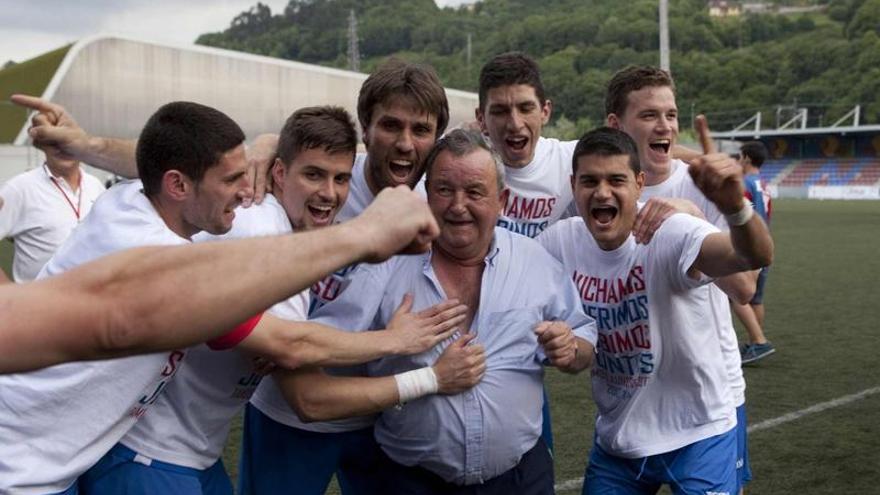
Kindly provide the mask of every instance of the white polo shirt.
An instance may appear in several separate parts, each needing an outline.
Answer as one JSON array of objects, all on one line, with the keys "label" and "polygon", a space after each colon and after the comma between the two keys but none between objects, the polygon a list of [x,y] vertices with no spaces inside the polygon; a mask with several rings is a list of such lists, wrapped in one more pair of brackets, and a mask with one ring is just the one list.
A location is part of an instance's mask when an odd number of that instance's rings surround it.
[{"label": "white polo shirt", "polygon": [[[40,494],[60,492],[68,488],[112,447],[150,407],[182,364],[186,350],[167,352],[110,360],[67,363],[27,373],[0,375],[0,494]],[[138,246],[188,244],[188,240],[180,237],[170,230],[141,191],[140,180],[118,183],[96,202],[91,214],[74,232],[41,272],[40,277],[54,275],[111,253]]]},{"label": "white polo shirt", "polygon": [[74,191],[63,178],[53,176],[47,166],[43,165],[14,177],[0,187],[0,198],[4,204],[0,208],[0,238],[10,237],[14,239],[14,258],[12,267],[13,279],[18,283],[32,281],[62,243],[67,239],[71,232],[89,212],[98,196],[105,190],[100,180],[80,169],[82,180],[78,190]]}]

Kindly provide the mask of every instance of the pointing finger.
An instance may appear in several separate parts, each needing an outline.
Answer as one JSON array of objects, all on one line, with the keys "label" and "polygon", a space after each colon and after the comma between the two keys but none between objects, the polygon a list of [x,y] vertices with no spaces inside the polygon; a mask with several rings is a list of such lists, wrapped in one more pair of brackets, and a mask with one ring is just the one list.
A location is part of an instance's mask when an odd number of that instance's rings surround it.
[{"label": "pointing finger", "polygon": [[694,125],[704,154],[711,154],[716,152],[714,141],[712,140],[707,120],[703,114],[696,116]]}]

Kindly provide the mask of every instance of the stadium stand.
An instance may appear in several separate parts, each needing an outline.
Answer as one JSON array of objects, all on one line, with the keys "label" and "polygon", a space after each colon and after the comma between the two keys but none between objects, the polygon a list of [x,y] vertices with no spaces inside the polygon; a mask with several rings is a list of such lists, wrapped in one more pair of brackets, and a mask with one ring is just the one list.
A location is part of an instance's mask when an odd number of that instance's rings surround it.
[{"label": "stadium stand", "polygon": [[782,186],[826,186],[878,185],[880,181],[880,159],[868,157],[860,158],[810,159],[797,161],[793,160],[779,160],[767,162],[761,170],[762,178],[770,184]]}]

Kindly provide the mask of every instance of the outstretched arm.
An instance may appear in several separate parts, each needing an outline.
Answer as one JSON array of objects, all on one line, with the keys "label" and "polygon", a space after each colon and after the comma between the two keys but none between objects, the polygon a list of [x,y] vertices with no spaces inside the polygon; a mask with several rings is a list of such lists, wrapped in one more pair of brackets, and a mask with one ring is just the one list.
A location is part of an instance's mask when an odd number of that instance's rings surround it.
[{"label": "outstretched arm", "polygon": [[410,355],[423,352],[451,336],[458,325],[464,321],[467,308],[454,300],[446,301],[416,313],[411,313],[412,297],[407,295],[386,329],[373,331],[351,332],[308,321],[287,321],[265,314],[252,332],[237,347],[248,352],[265,357],[283,368],[294,369],[303,366],[346,366],[360,364],[390,355]]},{"label": "outstretched arm", "polygon": [[89,135],[62,106],[33,96],[17,94],[11,97],[12,102],[36,112],[31,119],[31,127],[28,132],[35,145],[43,149],[52,149],[64,156],[72,158],[121,176],[130,178],[138,176],[135,157],[136,141],[130,140],[98,137]]},{"label": "outstretched arm", "polygon": [[273,374],[283,394],[299,417],[305,421],[324,421],[375,413],[399,403],[434,394],[456,394],[473,387],[481,380],[485,370],[485,354],[482,346],[469,344],[474,335],[466,334],[447,347],[434,366],[386,377],[343,377],[331,376],[316,368],[305,368],[295,371],[279,370]]},{"label": "outstretched arm", "polygon": [[343,224],[300,234],[174,247],[149,247],[118,253],[52,278],[23,285],[0,285],[0,373],[33,369],[65,361],[105,358],[177,348],[216,338],[258,312],[298,292],[337,269],[359,261],[378,262],[398,252],[424,252],[439,230],[423,199],[404,186],[384,190],[361,216]]},{"label": "outstretched arm", "polygon": [[718,277],[759,268],[768,265],[772,262],[774,248],[772,239],[766,226],[760,216],[753,213],[750,203],[744,198],[744,188],[741,167],[726,154],[716,153],[709,132],[708,125],[704,116],[698,116],[696,121],[697,129],[705,154],[693,160],[690,166],[689,171],[695,183],[704,195],[712,201],[725,216],[730,227],[729,235],[725,233],[710,234],[704,241],[693,268],[713,277]]}]

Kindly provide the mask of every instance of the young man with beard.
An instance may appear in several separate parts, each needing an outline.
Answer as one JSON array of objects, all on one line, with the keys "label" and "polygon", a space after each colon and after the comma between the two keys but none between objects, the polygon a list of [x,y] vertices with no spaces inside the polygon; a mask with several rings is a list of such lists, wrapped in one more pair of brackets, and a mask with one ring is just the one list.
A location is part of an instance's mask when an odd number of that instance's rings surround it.
[{"label": "young man with beard", "polygon": [[[318,310],[315,321],[347,327],[380,326],[391,318],[394,310],[391,301],[411,292],[415,307],[431,305],[449,296],[464,302],[469,310],[463,332],[485,347],[487,368],[483,380],[471,390],[451,397],[437,395],[410,401],[383,412],[375,428],[386,464],[379,467],[386,484],[379,493],[499,493],[544,494],[553,492],[552,460],[541,436],[541,401],[545,356],[550,364],[574,373],[590,365],[595,334],[594,323],[583,314],[572,286],[552,259],[532,240],[496,226],[506,195],[503,165],[479,134],[456,129],[440,139],[426,159],[426,187],[429,205],[442,229],[429,255],[396,258],[380,265],[357,267],[350,287],[337,299]],[[383,358],[368,364],[370,375],[378,376],[422,367],[454,344],[451,339],[414,356]]]},{"label": "young man with beard", "polygon": [[[250,191],[241,129],[221,112],[195,103],[176,102],[164,106],[147,122],[138,145],[138,167],[142,180],[120,183],[98,201],[92,213],[43,270],[43,275],[54,275],[107,254],[137,246],[176,245],[188,244],[192,236],[202,230],[221,235],[231,229],[236,207]],[[0,405],[0,437],[3,450],[0,465],[0,488],[11,493],[76,492],[75,479],[93,464],[143,416],[181,366],[186,350],[114,360],[62,365],[27,374],[0,377],[4,392]],[[248,346],[260,342],[289,365],[321,362],[321,356],[363,355],[366,345],[377,341],[353,339],[351,335],[325,329],[297,331],[268,316],[251,318],[231,333],[213,342],[214,347]],[[295,356],[294,349],[303,349],[304,356]],[[219,296],[227,292],[218,287]]]},{"label": "young man with beard", "polygon": [[[232,420],[243,408],[262,376],[250,357],[239,350],[258,354],[267,352],[276,342],[261,337],[260,325],[236,349],[219,352],[202,345],[188,350],[187,362],[149,411],[99,463],[80,478],[79,487],[85,493],[127,494],[168,492],[194,494],[232,494],[232,487],[220,460]],[[202,240],[277,235],[329,226],[339,207],[345,200],[355,148],[356,133],[348,115],[343,109],[331,107],[310,107],[294,112],[282,130],[278,156],[273,171],[276,187],[262,204],[239,210],[232,230],[223,236],[197,235]],[[389,325],[404,327],[395,330],[413,341],[402,340],[401,353],[417,353],[445,338],[457,322],[455,312],[463,310],[446,303],[410,321],[410,316],[401,310]],[[399,401],[395,377],[358,381],[359,395],[353,395],[334,408],[341,415],[376,411]],[[437,371],[438,393],[450,393],[472,384],[455,380],[467,366],[455,357],[468,354],[469,350],[444,356],[429,369]],[[268,313],[288,321],[305,321],[309,294],[305,292],[274,306]],[[313,364],[336,365],[354,364],[381,356],[364,346],[361,356],[332,355]],[[322,390],[345,386],[346,379],[331,380],[321,385]],[[425,332],[413,327],[420,325],[432,326],[438,320],[439,334]],[[311,467],[304,458],[303,464],[290,467],[306,471]],[[316,383],[305,383],[303,387],[316,387]]]},{"label": "young man with beard", "polygon": [[696,185],[722,213],[731,230],[728,234],[693,216],[681,214],[669,217],[647,245],[636,243],[632,232],[646,175],[641,169],[636,145],[628,135],[616,129],[601,128],[583,135],[574,152],[571,185],[581,217],[567,219],[546,230],[538,239],[575,280],[585,311],[597,320],[599,336],[591,386],[597,404],[596,435],[585,477],[583,494],[655,494],[662,484],[669,484],[674,493],[731,494],[738,489],[736,412],[720,344],[721,322],[714,317],[708,277],[720,277],[771,263],[774,246],[765,225],[743,199],[742,170],[725,154],[714,153],[707,132],[702,135],[706,154],[695,160],[687,171]]},{"label": "young man with beard", "polygon": [[[630,66],[616,73],[609,83],[605,100],[608,126],[627,132],[636,143],[641,164],[645,174],[645,186],[641,192],[641,200],[657,197],[671,197],[688,199],[695,203],[704,217],[721,230],[727,230],[727,224],[717,206],[704,195],[687,172],[688,168],[686,163],[673,157],[672,152],[678,138],[678,114],[673,81],[667,72],[648,66]],[[735,301],[746,302],[751,299],[755,288],[754,276],[748,272],[718,278],[710,288],[710,295],[717,320],[725,364],[738,415],[738,435],[739,455],[736,462],[742,487],[752,477],[749,469],[745,404],[745,383],[741,367],[741,359],[732,319],[728,296]],[[697,131],[708,137],[706,119],[697,118]]]},{"label": "young man with beard", "polygon": [[[351,174],[349,196],[337,215],[337,220],[346,221],[363,211],[382,189],[403,184],[413,188],[422,176],[424,158],[436,139],[445,130],[449,116],[445,92],[435,72],[429,67],[392,60],[377,69],[363,84],[358,100],[358,115],[368,153],[357,155]],[[305,424],[291,409],[272,379],[262,381],[247,408],[243,440],[240,488],[246,494],[248,485],[258,482],[273,486],[302,486],[305,493],[321,492],[329,479],[325,469],[312,469],[303,477],[296,478],[290,467],[300,459],[315,460],[311,452],[298,453],[295,442],[279,442],[284,436],[301,437],[304,433],[314,438],[313,443],[328,447],[327,466],[331,473],[351,461],[356,466],[364,456],[364,445],[370,443],[372,422],[361,419],[334,424],[322,423]],[[130,166],[134,142],[88,136],[62,108],[31,97],[15,95],[12,102],[39,110],[30,133],[35,142],[54,147],[101,167],[111,169],[122,175],[131,175]],[[338,297],[348,284],[346,275],[354,267],[346,267],[317,283],[312,287],[311,302],[313,308]],[[347,493],[354,493],[355,488],[340,471],[343,489]],[[270,463],[268,459],[290,459],[290,464]],[[276,140],[268,139],[263,142],[274,148]],[[265,156],[274,154],[261,150],[258,154]],[[358,437],[359,441],[349,441],[347,437]]]},{"label": "young man with beard", "polygon": [[[380,474],[373,471],[371,454],[378,450],[372,435],[373,416],[326,422],[306,422],[292,410],[273,377],[260,383],[246,410],[239,483],[239,490],[245,494],[298,487],[298,494],[322,494],[335,472],[344,494],[369,493]],[[448,122],[448,105],[445,92],[433,69],[392,59],[380,67],[364,81],[358,99],[358,119],[363,130],[363,140],[367,152],[356,156],[351,175],[349,195],[337,215],[338,221],[347,221],[367,207],[382,189],[399,185],[415,186],[422,177],[425,157],[436,139],[445,129]],[[312,286],[310,313],[324,304],[339,297],[349,285],[348,275],[355,267],[350,265]],[[362,368],[345,370],[346,374],[365,374]]]},{"label": "young man with beard", "polygon": [[[44,268],[40,275],[51,276],[111,253],[138,246],[188,244],[193,234],[205,229],[218,235],[230,230],[237,206],[249,191],[242,130],[223,113],[195,103],[177,102],[163,106],[147,121],[138,146],[138,167],[142,180],[120,183],[98,199],[91,213]],[[0,403],[0,489],[5,493],[76,493],[76,478],[94,464],[144,413],[180,366],[186,351],[174,351],[113,360],[61,365],[26,374],[3,376],[0,381],[3,393]],[[255,320],[226,340],[232,346],[252,329]]]},{"label": "young man with beard", "polygon": [[[99,179],[85,172],[79,162],[59,154],[54,149],[45,149],[45,163],[39,167],[11,178],[0,189],[0,238],[8,237],[14,239],[14,254],[12,268],[12,279],[19,283],[32,281],[58,248],[89,212],[93,203],[105,189]],[[0,284],[6,279],[5,274],[0,271]]]}]

